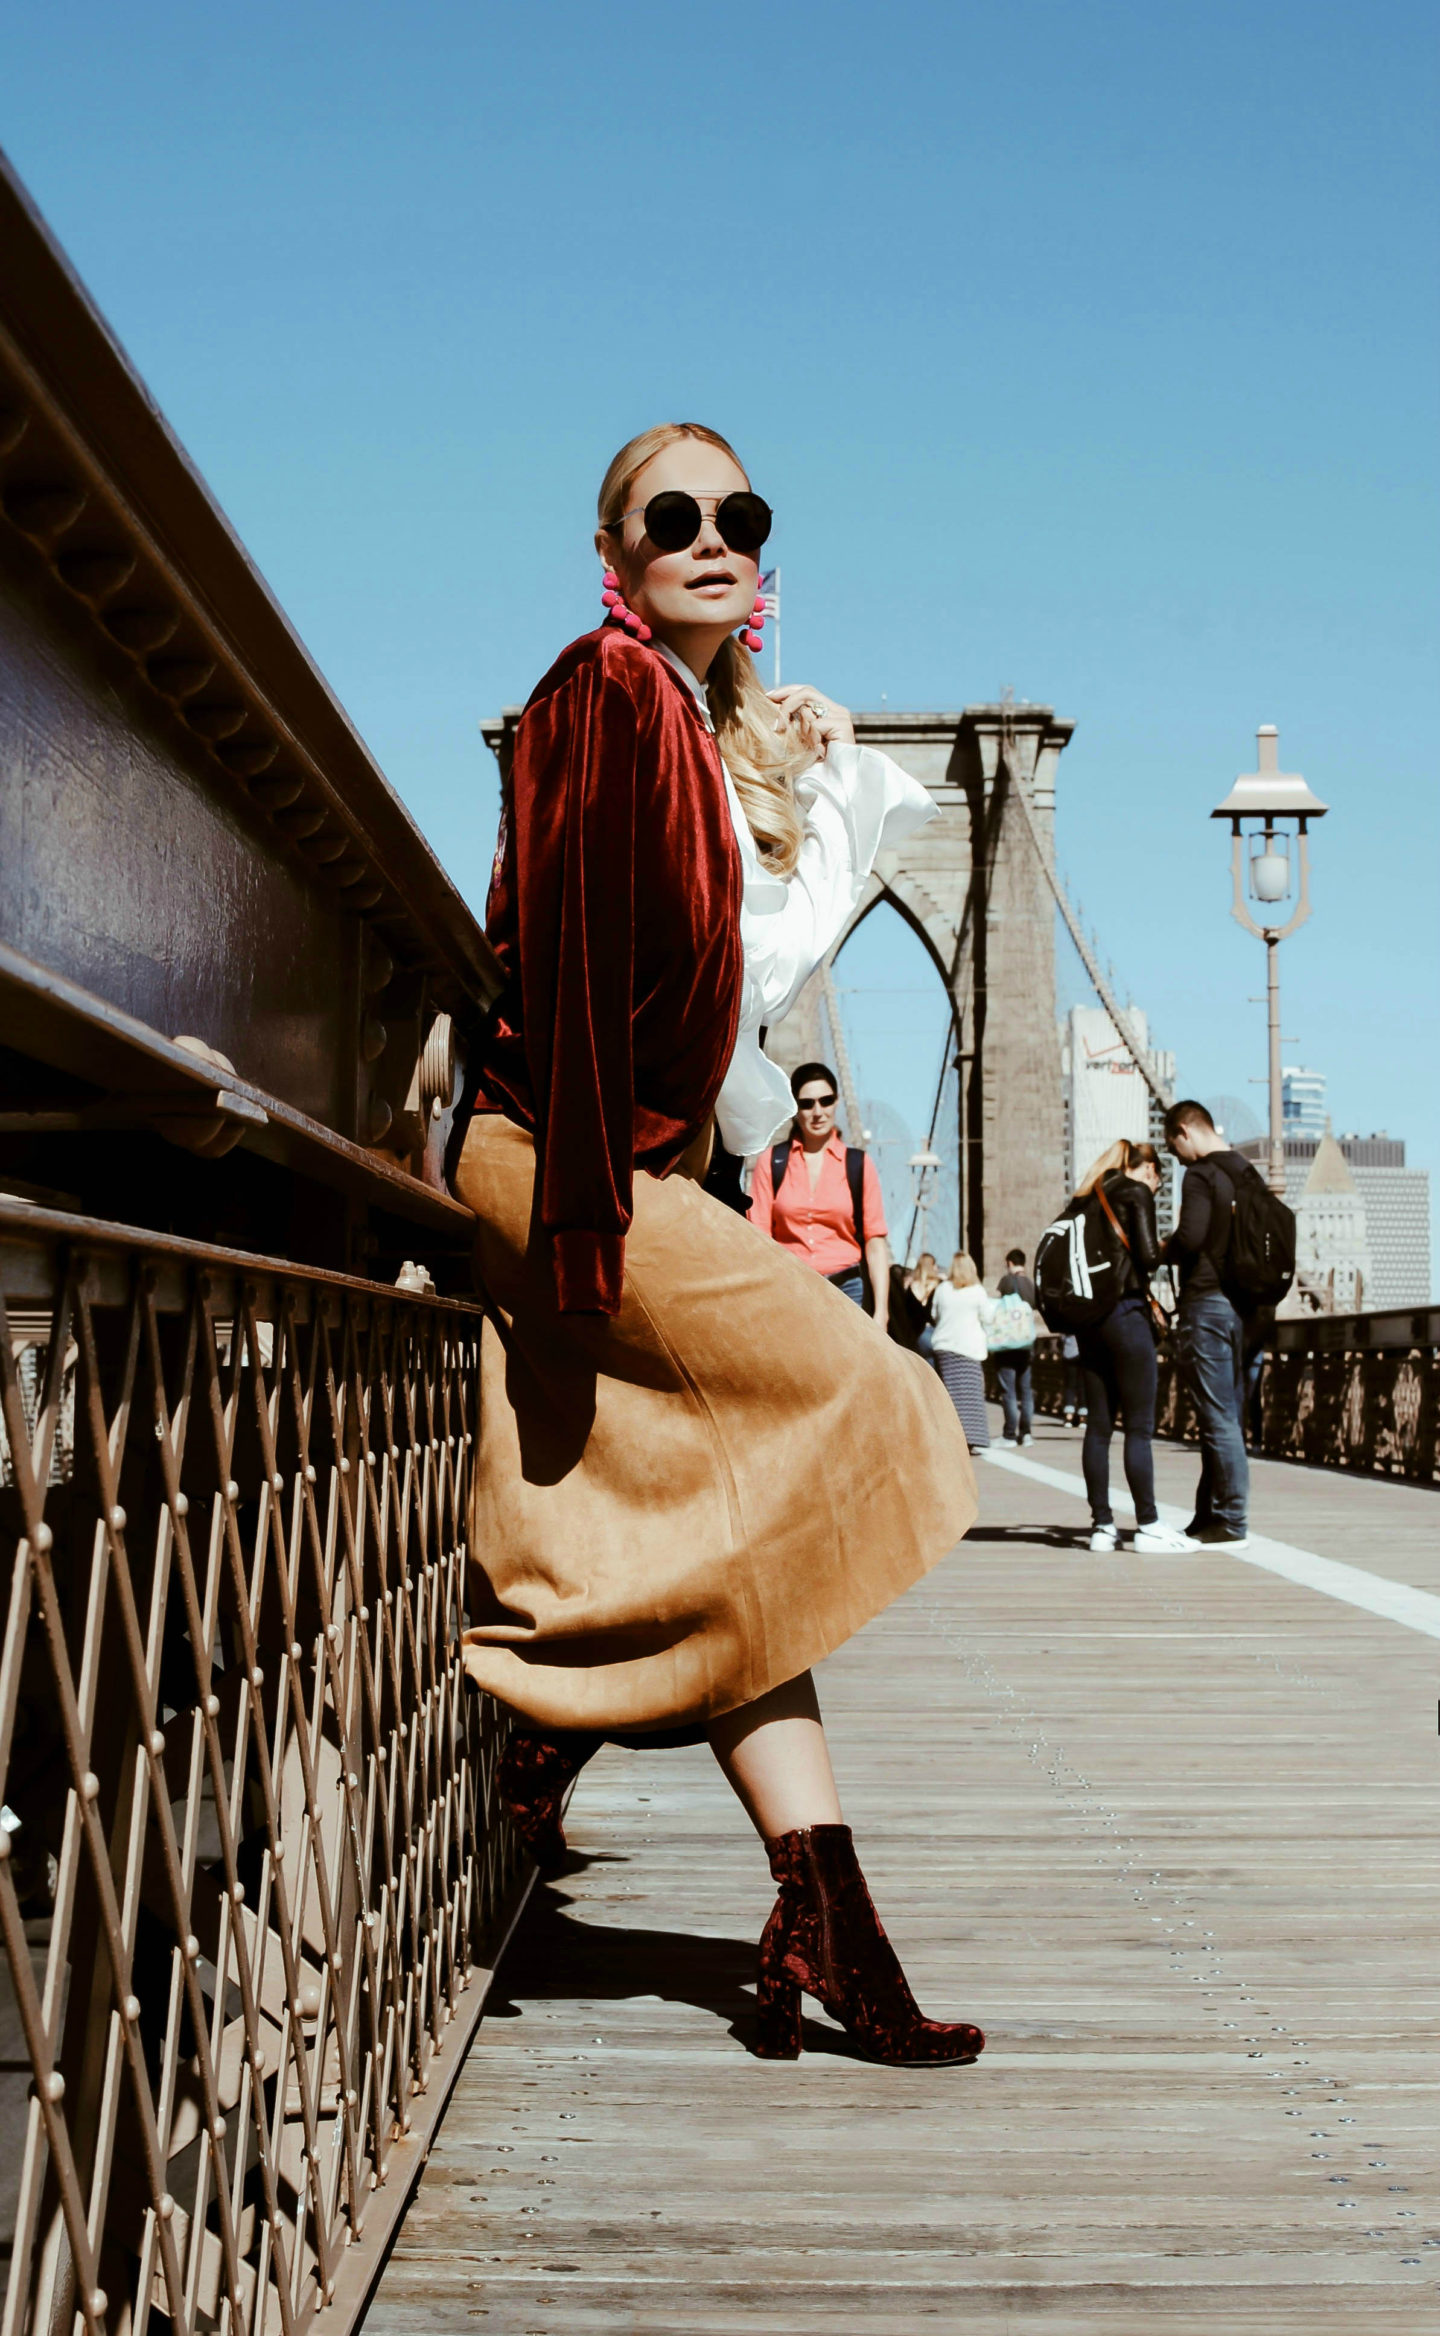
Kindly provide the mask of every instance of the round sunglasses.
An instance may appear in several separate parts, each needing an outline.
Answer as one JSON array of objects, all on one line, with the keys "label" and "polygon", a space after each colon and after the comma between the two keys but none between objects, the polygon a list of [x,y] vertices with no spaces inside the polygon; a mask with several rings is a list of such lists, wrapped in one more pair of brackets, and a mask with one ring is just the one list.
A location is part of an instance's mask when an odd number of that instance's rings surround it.
[{"label": "round sunglasses", "polygon": [[[688,547],[697,539],[704,521],[698,499],[683,491],[668,490],[653,496],[642,509],[646,534],[659,551],[674,552]],[[773,512],[761,497],[748,491],[736,491],[719,500],[714,511],[714,525],[727,547],[741,554],[755,554],[766,543],[773,524]],[[637,514],[633,511],[623,514],[620,523]]]}]

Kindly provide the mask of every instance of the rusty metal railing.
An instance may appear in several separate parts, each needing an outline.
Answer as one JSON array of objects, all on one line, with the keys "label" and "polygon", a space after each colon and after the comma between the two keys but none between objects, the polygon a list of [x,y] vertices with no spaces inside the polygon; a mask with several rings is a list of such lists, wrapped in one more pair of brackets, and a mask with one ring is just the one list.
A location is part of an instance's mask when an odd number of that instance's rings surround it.
[{"label": "rusty metal railing", "polygon": [[[1440,1349],[1435,1342],[1440,1312],[1424,1309],[1356,1317],[1317,1317],[1279,1323],[1270,1332],[1249,1425],[1252,1448],[1264,1456],[1435,1485],[1440,1479]],[[1157,1434],[1174,1440],[1197,1441],[1198,1427],[1172,1336],[1158,1351]],[[1058,1337],[1038,1341],[1032,1368],[1038,1410],[1058,1417],[1064,1401],[1064,1370]]]},{"label": "rusty metal railing", "polygon": [[0,1684],[0,1910],[19,2038],[0,2076],[11,2245],[2,2336],[68,2329],[143,2331],[344,2329],[358,2311],[470,2031],[520,1882],[517,1855],[494,1815],[491,1778],[505,1723],[459,1671],[480,1318],[476,1308],[15,1206],[0,1209],[0,1573],[8,1593]]}]

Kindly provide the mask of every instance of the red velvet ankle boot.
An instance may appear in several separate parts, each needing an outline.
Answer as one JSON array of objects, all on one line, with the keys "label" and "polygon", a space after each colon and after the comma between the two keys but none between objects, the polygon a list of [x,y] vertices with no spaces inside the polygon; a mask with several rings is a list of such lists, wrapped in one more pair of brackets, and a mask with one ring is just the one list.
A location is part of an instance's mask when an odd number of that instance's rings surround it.
[{"label": "red velvet ankle boot", "polygon": [[760,1943],[758,2057],[797,2058],[801,2048],[800,1999],[802,1990],[814,1995],[868,2057],[890,2064],[937,2064],[973,2061],[984,2048],[984,2033],[972,2024],[931,2021],[920,2013],[875,1910],[846,1825],[825,1825],[783,1835],[766,1844],[779,1895]]},{"label": "red velvet ankle boot", "polygon": [[521,1841],[543,1873],[556,1873],[565,1859],[566,1843],[561,1814],[567,1787],[605,1740],[598,1734],[569,1730],[548,1736],[513,1731],[500,1758],[496,1782],[498,1797]]}]

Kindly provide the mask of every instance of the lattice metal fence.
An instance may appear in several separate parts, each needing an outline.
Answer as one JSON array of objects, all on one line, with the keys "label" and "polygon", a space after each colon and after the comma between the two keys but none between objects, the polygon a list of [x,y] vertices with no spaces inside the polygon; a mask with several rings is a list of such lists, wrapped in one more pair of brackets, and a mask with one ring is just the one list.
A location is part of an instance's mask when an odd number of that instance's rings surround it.
[{"label": "lattice metal fence", "polygon": [[1440,1359],[1433,1348],[1308,1353],[1289,1351],[1267,1354],[1261,1384],[1262,1448],[1267,1455],[1403,1478],[1431,1485],[1437,1480],[1437,1413],[1440,1409]]},{"label": "lattice metal fence", "polygon": [[281,2330],[344,2327],[357,2307],[483,1995],[479,1980],[518,1892],[518,1858],[494,1816],[491,1776],[506,1724],[460,1673],[479,1314],[474,1308],[68,1219],[6,1212],[0,1227],[0,1556],[8,1586],[0,1701],[0,1910],[13,1994],[2,2097],[11,2247],[3,2336],[42,2330]]}]

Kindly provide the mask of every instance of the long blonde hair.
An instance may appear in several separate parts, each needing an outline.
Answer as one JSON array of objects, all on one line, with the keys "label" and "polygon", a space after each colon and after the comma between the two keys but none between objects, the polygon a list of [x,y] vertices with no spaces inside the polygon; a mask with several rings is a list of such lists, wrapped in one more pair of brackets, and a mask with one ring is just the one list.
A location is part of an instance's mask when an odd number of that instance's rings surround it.
[{"label": "long blonde hair", "polygon": [[1115,1140],[1092,1164],[1083,1180],[1076,1187],[1075,1198],[1087,1197],[1106,1176],[1117,1170],[1127,1174],[1144,1164],[1160,1168],[1159,1155],[1150,1143],[1134,1143],[1122,1137]]},{"label": "long blonde hair", "polygon": [[952,1286],[958,1289],[976,1285],[981,1279],[972,1257],[966,1252],[962,1251],[954,1253],[948,1278]]},{"label": "long blonde hair", "polygon": [[[794,781],[815,761],[820,740],[812,718],[802,710],[777,732],[777,709],[768,697],[750,652],[731,634],[718,650],[705,683],[718,745],[763,862],[776,873],[787,876],[797,864],[804,822],[795,800]],[[723,452],[744,472],[733,447],[713,429],[694,423],[666,423],[640,433],[619,450],[608,467],[598,497],[598,523],[603,532],[619,534],[635,479],[654,456],[675,442],[692,438]]]}]

